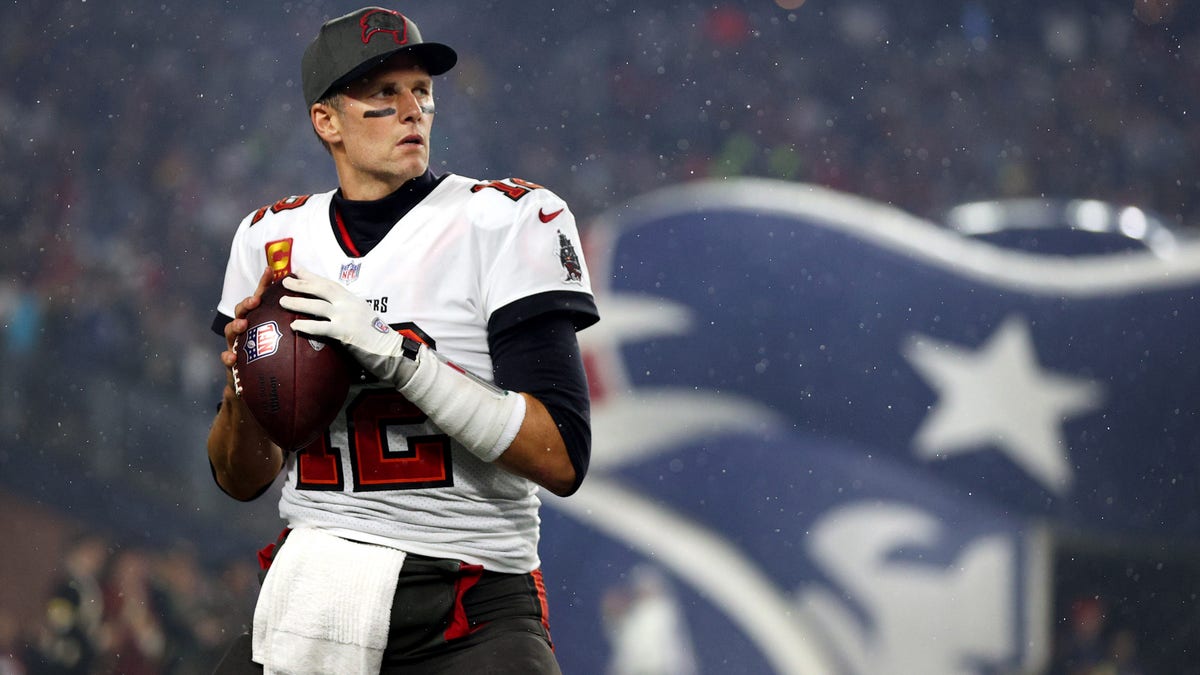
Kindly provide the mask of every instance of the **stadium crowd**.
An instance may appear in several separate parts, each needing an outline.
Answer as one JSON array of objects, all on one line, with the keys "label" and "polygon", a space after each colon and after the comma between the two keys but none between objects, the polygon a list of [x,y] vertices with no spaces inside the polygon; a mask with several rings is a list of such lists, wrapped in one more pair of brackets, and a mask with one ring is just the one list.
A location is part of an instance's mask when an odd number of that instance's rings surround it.
[{"label": "stadium crowd", "polygon": [[63,558],[60,571],[51,581],[38,621],[22,624],[11,612],[0,610],[0,672],[4,675],[41,675],[109,673],[124,675],[199,675],[209,673],[233,637],[248,630],[258,585],[257,567],[250,561],[231,561],[212,574],[205,569],[191,544],[176,544],[159,551],[138,547],[123,547],[105,535],[91,532],[73,541]]},{"label": "stadium crowd", "polygon": [[[422,31],[460,46],[461,65],[439,84],[433,168],[481,177],[534,176],[568,199],[581,223],[657,187],[704,178],[751,175],[821,184],[892,204],[935,220],[956,204],[981,199],[1033,196],[1089,197],[1147,208],[1183,230],[1199,224],[1200,125],[1192,123],[1200,91],[1200,22],[1182,20],[1182,3],[1143,0],[1089,3],[973,0],[896,5],[868,0],[833,2],[743,2],[559,3],[537,12],[510,12],[499,2],[472,3],[471,12],[458,12],[448,3],[421,6]],[[231,233],[242,216],[297,189],[324,190],[334,183],[317,141],[306,127],[297,74],[300,51],[328,3],[138,3],[117,9],[95,2],[14,3],[0,7],[0,62],[8,78],[0,99],[0,322],[4,346],[0,372],[0,487],[41,502],[60,487],[29,478],[29,465],[72,470],[70,495],[54,499],[85,527],[107,512],[95,496],[116,482],[133,503],[223,514],[203,454],[204,428],[220,392],[219,339],[209,330]],[[172,644],[205,650],[227,620],[245,621],[244,612],[219,609],[187,623],[204,634],[174,636],[173,611],[212,611],[245,575],[234,562],[168,543],[158,549],[109,543],[101,594],[122,583],[137,587],[116,595],[156,609],[140,619],[107,602],[98,652],[122,639],[153,648],[143,670],[121,665],[119,672],[171,672]],[[0,637],[12,642],[11,623],[25,617],[0,617]],[[135,530],[112,541],[138,541]]]}]

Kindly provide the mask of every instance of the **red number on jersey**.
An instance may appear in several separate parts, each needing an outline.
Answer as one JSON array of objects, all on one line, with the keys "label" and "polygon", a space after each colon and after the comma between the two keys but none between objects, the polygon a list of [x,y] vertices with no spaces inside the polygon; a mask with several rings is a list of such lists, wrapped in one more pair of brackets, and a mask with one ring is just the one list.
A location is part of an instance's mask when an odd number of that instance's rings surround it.
[{"label": "red number on jersey", "polygon": [[[396,490],[453,486],[450,444],[450,438],[443,434],[419,436],[405,433],[406,447],[392,448],[388,438],[388,428],[401,426],[415,427],[424,423],[428,416],[393,389],[367,389],[359,393],[346,409],[348,446],[353,474],[353,491]],[[299,452],[297,489],[316,490],[342,490],[344,485],[341,458],[342,448],[333,447],[328,432],[321,438]]]},{"label": "red number on jersey", "polygon": [[300,207],[305,204],[311,195],[289,196],[276,202],[272,205],[259,208],[251,220],[251,225],[257,224],[266,214],[268,210],[273,213],[278,213],[282,211]]},{"label": "red number on jersey", "polygon": [[542,186],[519,178],[510,178],[506,181],[492,181],[476,184],[471,188],[472,192],[478,192],[484,189],[492,188],[500,191],[514,201],[518,200],[527,194],[532,190],[538,189],[542,189]]}]

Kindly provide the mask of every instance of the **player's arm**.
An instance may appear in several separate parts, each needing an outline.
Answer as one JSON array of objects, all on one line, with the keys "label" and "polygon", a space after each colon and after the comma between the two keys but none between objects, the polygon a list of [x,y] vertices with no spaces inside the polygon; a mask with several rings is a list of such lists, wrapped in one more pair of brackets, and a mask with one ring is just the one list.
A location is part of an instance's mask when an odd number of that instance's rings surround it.
[{"label": "player's arm", "polygon": [[579,474],[551,412],[536,396],[500,389],[460,369],[426,346],[391,329],[358,298],[337,283],[298,268],[282,282],[287,289],[308,297],[284,296],[279,303],[286,309],[318,318],[294,321],[292,330],[341,341],[368,371],[396,388],[444,431],[482,460],[495,463],[560,495],[570,494],[578,485]]},{"label": "player's arm", "polygon": [[553,419],[544,404],[529,393],[520,393],[526,402],[526,412],[518,432],[509,446],[496,458],[495,463],[510,472],[528,479],[547,489],[558,496],[568,496],[578,487],[575,468],[572,464],[562,437]]},{"label": "player's arm", "polygon": [[573,493],[583,481],[589,465],[591,437],[588,385],[576,333],[576,321],[586,324],[594,320],[594,314],[585,314],[593,306],[588,301],[582,313],[536,296],[497,310],[489,324],[489,350],[492,356],[495,381],[502,388],[523,393],[527,404],[526,415],[519,432],[507,450],[495,462],[509,471],[530,479],[561,496]]},{"label": "player's arm", "polygon": [[219,357],[226,369],[226,381],[220,406],[211,426],[207,442],[208,456],[215,480],[225,492],[236,499],[247,501],[258,497],[269,487],[283,467],[283,451],[269,440],[259,424],[253,419],[244,403],[236,394],[233,382],[232,368],[237,361],[233,347],[234,341],[248,329],[246,314],[259,304],[263,292],[271,280],[270,269],[263,273],[255,293],[236,305],[234,318],[226,323],[223,329],[227,347]]}]

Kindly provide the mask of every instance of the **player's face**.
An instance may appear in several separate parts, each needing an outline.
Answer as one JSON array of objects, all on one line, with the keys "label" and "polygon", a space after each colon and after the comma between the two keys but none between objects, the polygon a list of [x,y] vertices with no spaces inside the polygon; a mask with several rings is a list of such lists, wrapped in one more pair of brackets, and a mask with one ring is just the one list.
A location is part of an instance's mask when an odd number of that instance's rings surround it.
[{"label": "player's face", "polygon": [[388,195],[406,181],[424,173],[429,163],[429,145],[433,114],[432,79],[424,69],[406,55],[400,55],[390,60],[345,90],[337,117],[344,153],[339,164],[339,178],[346,197],[353,199],[375,199]]}]

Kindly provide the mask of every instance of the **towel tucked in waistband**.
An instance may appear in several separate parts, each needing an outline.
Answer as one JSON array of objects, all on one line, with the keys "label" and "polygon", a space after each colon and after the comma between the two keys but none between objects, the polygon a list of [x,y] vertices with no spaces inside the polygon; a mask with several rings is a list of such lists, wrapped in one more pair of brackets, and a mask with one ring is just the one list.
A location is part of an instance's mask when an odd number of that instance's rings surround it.
[{"label": "towel tucked in waistband", "polygon": [[253,619],[253,660],[263,665],[265,674],[299,675],[325,673],[378,673],[388,636],[389,616],[398,578],[406,553],[397,549],[351,541],[312,528],[298,528],[291,531],[285,543],[276,554],[260,592]]}]

